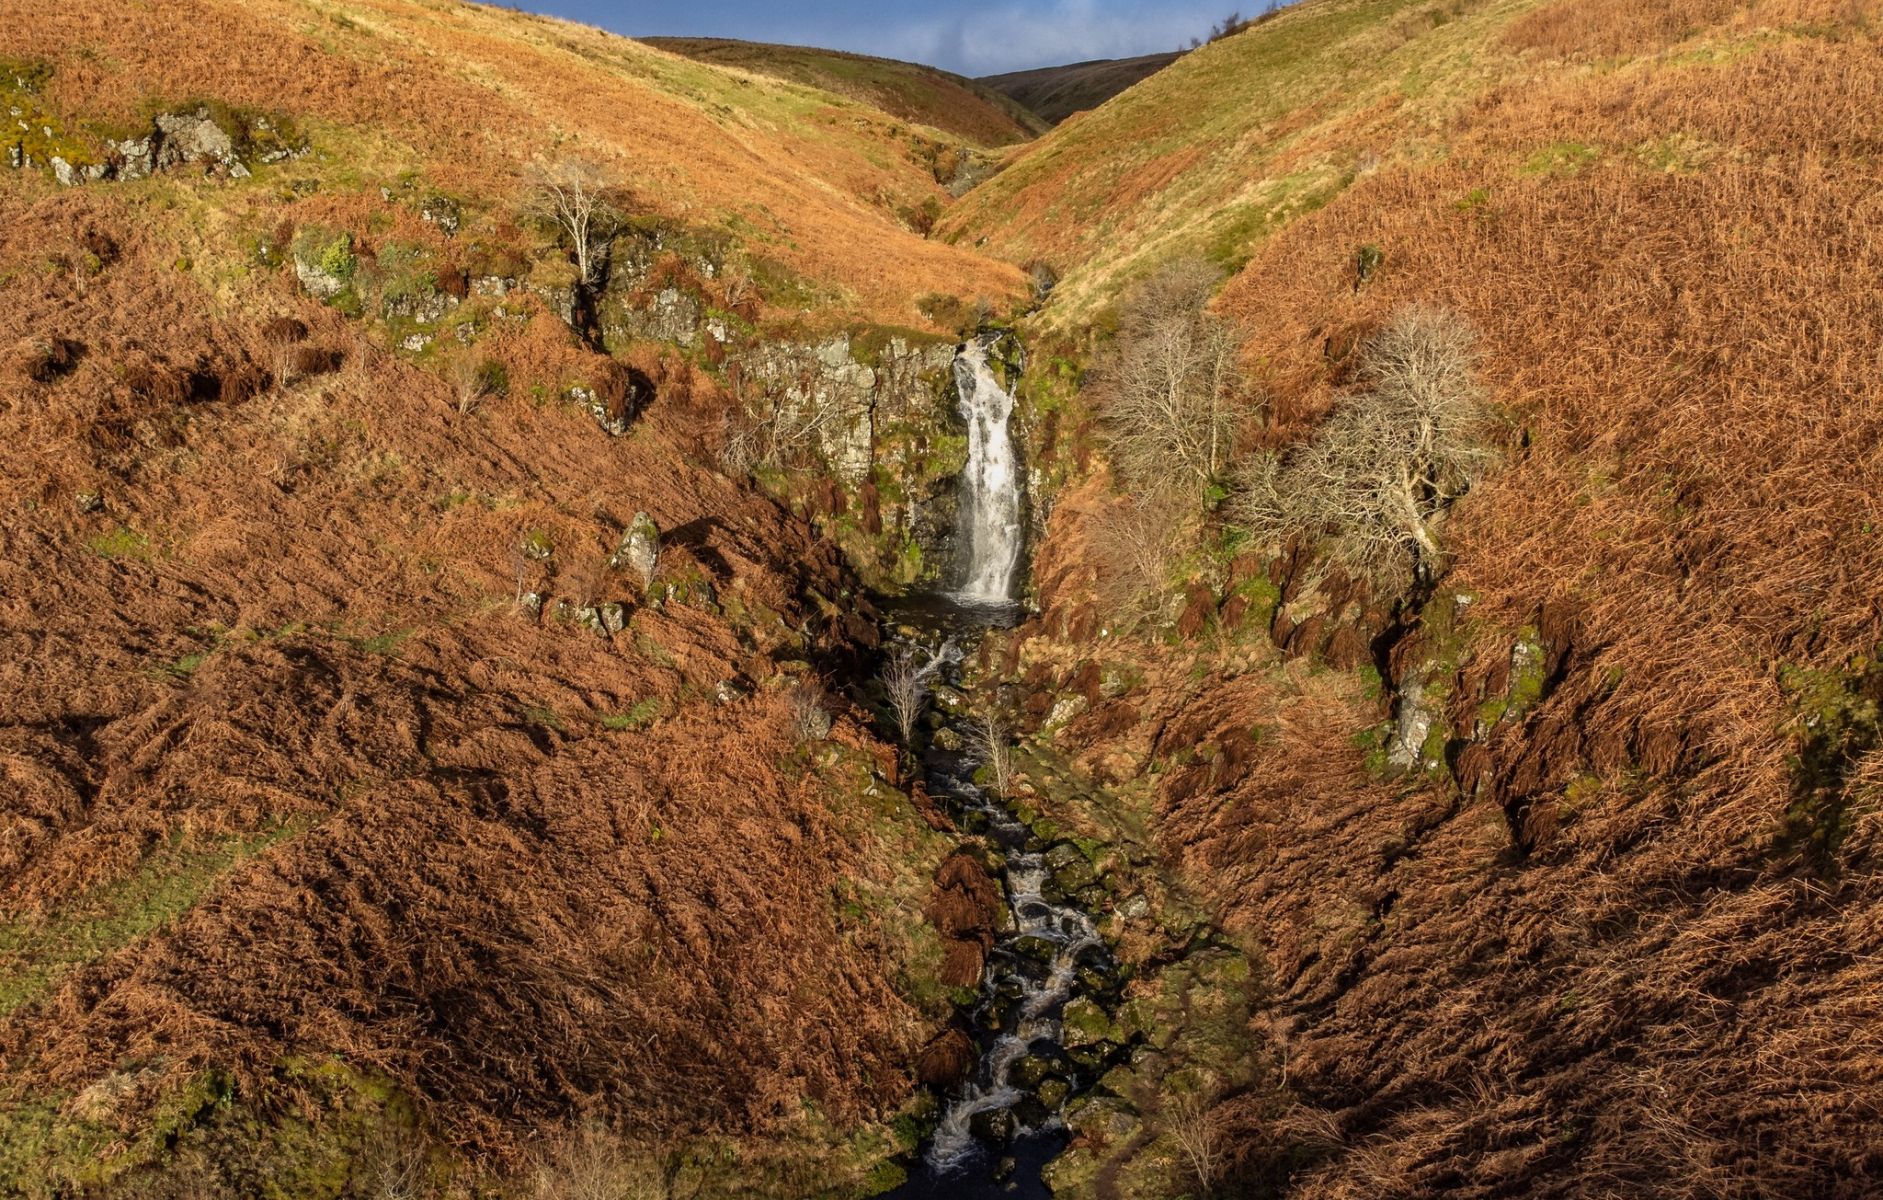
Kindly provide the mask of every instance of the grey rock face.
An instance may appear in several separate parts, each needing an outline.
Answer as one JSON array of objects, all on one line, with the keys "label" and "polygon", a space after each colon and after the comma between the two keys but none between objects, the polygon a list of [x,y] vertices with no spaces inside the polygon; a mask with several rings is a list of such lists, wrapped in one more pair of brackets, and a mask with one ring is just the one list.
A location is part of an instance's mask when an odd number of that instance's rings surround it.
[{"label": "grey rock face", "polygon": [[644,588],[651,583],[657,570],[660,551],[660,535],[657,525],[646,512],[637,512],[629,528],[624,534],[616,553],[611,557],[611,565],[618,569],[630,571],[639,579]]},{"label": "grey rock face", "polygon": [[459,302],[447,293],[433,291],[386,298],[383,307],[383,316],[388,320],[401,318],[413,320],[421,324],[436,324]]},{"label": "grey rock face", "polygon": [[421,202],[419,210],[421,218],[428,223],[435,226],[448,237],[455,236],[461,227],[462,216],[459,205],[448,197],[433,195]]},{"label": "grey rock face", "polygon": [[934,408],[936,390],[931,380],[952,370],[953,352],[949,346],[915,347],[899,337],[888,341],[875,367],[855,361],[850,335],[841,333],[817,343],[775,343],[752,348],[741,357],[748,376],[766,388],[784,424],[813,432],[818,451],[835,474],[851,484],[867,479],[873,464],[878,427]]},{"label": "grey rock face", "polygon": [[156,150],[155,171],[165,171],[193,165],[226,172],[233,178],[244,178],[251,174],[238,155],[234,139],[204,112],[192,114],[161,114],[154,119],[160,137]]},{"label": "grey rock face", "polygon": [[1401,685],[1394,730],[1388,749],[1388,763],[1397,770],[1411,770],[1423,765],[1424,745],[1436,718],[1434,706],[1428,705],[1424,681],[1413,677]]},{"label": "grey rock face", "polygon": [[302,288],[311,296],[323,302],[329,301],[340,295],[347,288],[347,281],[324,270],[319,263],[301,258],[297,256],[294,263],[297,280]]}]

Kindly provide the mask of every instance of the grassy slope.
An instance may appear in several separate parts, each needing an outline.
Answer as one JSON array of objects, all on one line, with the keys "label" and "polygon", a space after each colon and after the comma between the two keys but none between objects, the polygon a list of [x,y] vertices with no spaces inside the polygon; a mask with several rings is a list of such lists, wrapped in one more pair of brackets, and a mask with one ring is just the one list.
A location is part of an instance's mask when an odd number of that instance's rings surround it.
[{"label": "grassy slope", "polygon": [[1030,140],[1048,128],[1042,120],[1008,96],[968,79],[922,65],[822,49],[709,38],[648,38],[645,43],[701,61],[812,86],[871,105],[907,122],[932,128],[986,149]]},{"label": "grassy slope", "polygon": [[572,149],[599,162],[653,214],[727,229],[806,277],[840,289],[856,316],[919,326],[911,299],[929,293],[1004,295],[1017,289],[1015,275],[990,262],[908,233],[895,214],[941,192],[920,155],[924,138],[899,121],[827,92],[730,73],[578,25],[475,5],[376,0],[317,6],[285,0],[185,0],[162,11],[31,0],[0,29],[0,54],[59,63],[47,96],[63,111],[112,123],[129,122],[144,103],[212,96],[342,130],[351,156],[372,145],[379,170],[417,169],[446,190],[488,197],[515,197],[532,157]]},{"label": "grassy slope", "polygon": [[[1360,677],[1233,645],[1236,633],[1286,640],[1292,656],[1365,645],[1387,617],[1280,562],[1281,616],[1240,630],[1225,603],[1220,641],[1089,726],[1094,760],[1133,744],[1157,792],[1164,836],[1269,958],[1276,1093],[1232,1099],[1220,1110],[1250,1182],[1295,1176],[1295,1195],[1866,1195],[1882,1166],[1870,1128],[1882,1102],[1883,742],[1879,742],[1879,383],[1872,364],[1883,330],[1874,239],[1883,94],[1877,6],[1818,0],[1399,4],[1321,0],[1197,55],[1046,140],[972,201],[961,226],[1015,257],[1061,253],[1073,267],[1060,323],[1102,307],[1114,283],[1174,249],[1203,249],[1242,267],[1218,303],[1249,332],[1249,361],[1270,399],[1270,445],[1305,436],[1337,396],[1345,349],[1403,304],[1448,307],[1481,332],[1484,378],[1511,423],[1503,469],[1462,503],[1446,532],[1456,559],[1436,601],[1381,665],[1390,679],[1436,669],[1449,737],[1435,779],[1387,781],[1364,765],[1381,713]],[[1051,629],[1096,629],[1089,535],[1110,500],[1101,479],[1061,505],[1040,561]],[[1524,683],[1512,656],[1530,640],[1551,663]],[[1198,573],[1203,599],[1222,599],[1223,576]],[[1364,246],[1383,264],[1363,281],[1354,267]],[[1071,639],[1062,684],[1091,650]]]},{"label": "grassy slope", "polygon": [[1005,95],[1055,126],[1079,112],[1095,108],[1182,57],[1175,52],[1117,60],[1101,60],[985,77],[976,82]]},{"label": "grassy slope", "polygon": [[1149,265],[1174,254],[1201,253],[1238,267],[1264,233],[1339,193],[1373,155],[1429,153],[1433,132],[1470,99],[1518,69],[1511,55],[1497,51],[1491,35],[1536,0],[1324,0],[1287,9],[1251,29],[1187,54],[1153,78],[1037,142],[1003,173],[967,198],[941,225],[943,237],[986,242],[985,249],[1018,262],[1044,257],[1063,273],[1059,312],[1065,320],[1091,315]]},{"label": "grassy slope", "polygon": [[[509,1167],[548,1130],[588,1114],[656,1144],[709,1145],[722,1194],[856,1189],[899,1134],[886,1125],[911,1090],[905,1066],[939,1018],[940,945],[918,915],[940,845],[881,776],[863,713],[839,711],[837,739],[812,753],[795,746],[780,663],[838,664],[873,632],[833,603],[851,579],[800,519],[706,464],[729,398],[702,365],[648,345],[629,353],[659,393],[631,436],[612,440],[559,395],[609,365],[526,293],[464,301],[478,351],[509,365],[509,390],[462,414],[433,353],[389,352],[389,317],[350,318],[303,295],[279,255],[280,229],[348,228],[389,296],[403,253],[463,272],[477,255],[548,270],[561,256],[517,216],[520,165],[561,141],[612,165],[649,214],[722,228],[804,285],[779,320],[920,322],[913,299],[928,291],[1003,294],[1018,272],[905,233],[876,197],[936,193],[910,149],[928,136],[836,96],[726,72],[570,25],[485,8],[389,0],[330,5],[182,0],[158,12],[109,4],[34,3],[0,23],[0,56],[52,64],[39,104],[71,130],[131,126],[145,107],[201,97],[293,116],[316,152],[236,181],[183,174],[64,190],[40,170],[0,173],[0,778],[0,1194],[356,1196],[374,1159],[427,1148],[441,1177]],[[668,535],[659,608],[598,566],[637,510]],[[557,619],[525,620],[513,597],[526,582],[556,602],[619,597],[634,614],[612,643]],[[282,379],[264,321],[298,317],[327,366]],[[437,189],[461,201],[465,227],[454,240],[417,216],[418,199]],[[69,367],[36,380],[25,365],[50,338],[76,348]],[[168,1193],[145,1172],[156,1161],[188,1175]],[[523,544],[554,546],[550,563],[518,562]],[[718,703],[727,680],[751,695]]]}]

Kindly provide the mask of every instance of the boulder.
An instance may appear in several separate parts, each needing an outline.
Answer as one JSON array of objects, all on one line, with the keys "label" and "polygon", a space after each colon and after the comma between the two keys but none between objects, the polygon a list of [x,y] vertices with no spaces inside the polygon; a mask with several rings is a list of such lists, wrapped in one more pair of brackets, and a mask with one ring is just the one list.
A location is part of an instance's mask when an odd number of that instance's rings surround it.
[{"label": "boulder", "polygon": [[250,172],[240,159],[234,138],[213,120],[205,109],[194,113],[161,114],[154,118],[158,133],[154,169],[160,172],[187,166],[198,166],[210,171],[222,171],[234,178],[247,178]]},{"label": "boulder", "polygon": [[631,571],[646,586],[650,585],[657,570],[661,547],[659,527],[645,511],[636,513],[610,561],[615,569]]},{"label": "boulder", "polygon": [[974,1113],[970,1119],[970,1129],[977,1138],[990,1145],[1003,1146],[1012,1141],[1018,1129],[1018,1123],[1011,1109],[995,1108]]},{"label": "boulder", "polygon": [[1124,1041],[1124,1036],[1112,1019],[1098,1003],[1086,997],[1078,997],[1068,1003],[1062,1018],[1062,1042],[1069,1047],[1080,1047],[1103,1043],[1118,1043]]},{"label": "boulder", "polygon": [[1045,863],[1052,876],[1054,884],[1064,893],[1071,894],[1094,885],[1098,878],[1092,864],[1076,846],[1069,842],[1060,842],[1050,847],[1045,853]]}]

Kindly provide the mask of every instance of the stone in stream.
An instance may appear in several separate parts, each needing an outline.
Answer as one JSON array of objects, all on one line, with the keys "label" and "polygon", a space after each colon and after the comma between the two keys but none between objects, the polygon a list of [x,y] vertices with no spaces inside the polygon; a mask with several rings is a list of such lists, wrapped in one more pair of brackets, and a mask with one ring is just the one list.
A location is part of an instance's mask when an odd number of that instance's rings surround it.
[{"label": "stone in stream", "polygon": [[1008,1080],[1012,1085],[1029,1092],[1036,1092],[1050,1078],[1061,1073],[1062,1069],[1058,1062],[1044,1054],[1030,1053],[1016,1061],[1009,1070]]},{"label": "stone in stream", "polygon": [[1096,1001],[1080,996],[1067,1004],[1062,1019],[1062,1039],[1067,1048],[1077,1048],[1103,1042],[1118,1043],[1124,1040],[1112,1019]]},{"label": "stone in stream", "polygon": [[990,1145],[1003,1146],[1011,1142],[1017,1130],[1017,1121],[1011,1109],[997,1108],[974,1113],[970,1119],[970,1129],[976,1138]]},{"label": "stone in stream", "polygon": [[1035,935],[1021,935],[1007,944],[1007,948],[1017,955],[1043,964],[1051,962],[1057,953],[1057,946],[1051,940]]},{"label": "stone in stream", "polygon": [[1099,967],[1087,965],[1078,968],[1076,975],[1080,989],[1093,996],[1112,994],[1121,986],[1122,982],[1115,973],[1108,972]]},{"label": "stone in stream", "polygon": [[1070,1094],[1071,1086],[1066,1080],[1055,1078],[1048,1078],[1039,1085],[1036,1095],[1040,1103],[1050,1111],[1057,1112],[1064,1106]]},{"label": "stone in stream", "polygon": [[1051,873],[1054,882],[1063,892],[1071,894],[1094,885],[1098,878],[1092,864],[1078,847],[1069,842],[1060,842],[1049,849],[1044,856],[1046,866]]},{"label": "stone in stream", "polygon": [[1067,1054],[1069,1060],[1084,1072],[1095,1072],[1104,1066],[1113,1048],[1109,1044],[1100,1042],[1068,1049]]}]

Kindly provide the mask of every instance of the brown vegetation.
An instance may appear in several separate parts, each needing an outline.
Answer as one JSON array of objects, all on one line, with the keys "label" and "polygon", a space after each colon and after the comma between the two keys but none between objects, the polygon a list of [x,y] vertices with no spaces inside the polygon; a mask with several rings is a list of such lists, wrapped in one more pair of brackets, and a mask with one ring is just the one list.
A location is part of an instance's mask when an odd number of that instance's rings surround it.
[{"label": "brown vegetation", "polygon": [[[0,1154],[33,1153],[14,1137],[42,1095],[97,1097],[83,1110],[124,1143],[109,1170],[133,1167],[153,1113],[211,1072],[272,1113],[301,1093],[284,1063],[340,1060],[411,1102],[427,1134],[502,1162],[537,1129],[598,1111],[632,1134],[691,1135],[795,1128],[807,1099],[848,1127],[899,1104],[931,1022],[891,988],[886,939],[839,930],[830,895],[839,880],[892,887],[909,865],[875,858],[844,811],[848,786],[788,761],[789,700],[762,687],[777,657],[836,661],[874,635],[865,614],[826,614],[804,596],[847,586],[834,554],[788,513],[696,462],[712,386],[698,379],[699,405],[656,406],[633,439],[609,439],[566,404],[485,403],[469,437],[446,380],[370,346],[343,318],[291,294],[286,278],[257,281],[254,308],[295,313],[261,327],[228,319],[216,295],[175,267],[170,231],[116,190],[42,192],[28,185],[0,193],[0,345],[55,327],[88,348],[49,382],[0,389],[0,689],[8,697],[0,723],[0,922],[8,927],[0,1033]],[[665,567],[728,598],[724,608],[677,601],[634,611],[630,635],[611,642],[512,614],[513,547],[537,543],[573,565],[639,507],[676,532]],[[17,941],[16,931],[63,928],[149,879],[185,890],[178,909],[105,943]],[[122,255],[97,276],[36,270],[76,212],[112,235]],[[586,354],[558,321],[492,343],[527,380]],[[345,346],[290,388],[260,389],[254,359]],[[851,712],[836,712],[831,736],[844,755],[875,750]],[[720,706],[708,698],[719,680],[746,680],[749,697]],[[35,1156],[5,1159],[0,1174],[55,1169]],[[176,1153],[210,1154],[189,1133]]]},{"label": "brown vegetation", "polygon": [[[1314,1196],[1867,1196],[1883,1166],[1873,1134],[1883,1103],[1877,734],[1868,697],[1879,694],[1883,407],[1873,350],[1883,339],[1877,260],[1876,112],[1883,111],[1875,7],[1834,2],[1640,5],[1562,0],[1508,27],[1525,73],[1490,85],[1444,123],[1445,156],[1378,164],[1319,209],[1265,232],[1219,305],[1248,331],[1248,361],[1272,393],[1276,447],[1310,444],[1365,378],[1357,352],[1406,305],[1442,306],[1478,333],[1477,381],[1513,423],[1506,463],[1454,506],[1444,536],[1451,563],[1435,602],[1399,616],[1297,545],[1251,571],[1240,561],[1197,571],[1225,623],[1221,652],[1177,651],[1143,689],[1069,729],[1095,769],[1219,748],[1155,775],[1165,845],[1272,972],[1263,1015],[1276,1087],[1219,1106],[1236,1185]],[[1430,770],[1391,781],[1367,758],[1391,712],[1360,679],[1235,644],[1246,631],[1321,663],[1334,656],[1379,670],[1387,704],[1421,680],[1444,717]],[[1039,557],[1044,631],[1090,631],[1096,591],[1094,490],[1063,500]],[[1308,27],[1313,3],[1228,45]],[[1247,628],[1250,592],[1279,593],[1266,627]],[[1597,73],[1559,63],[1622,54]]]}]

